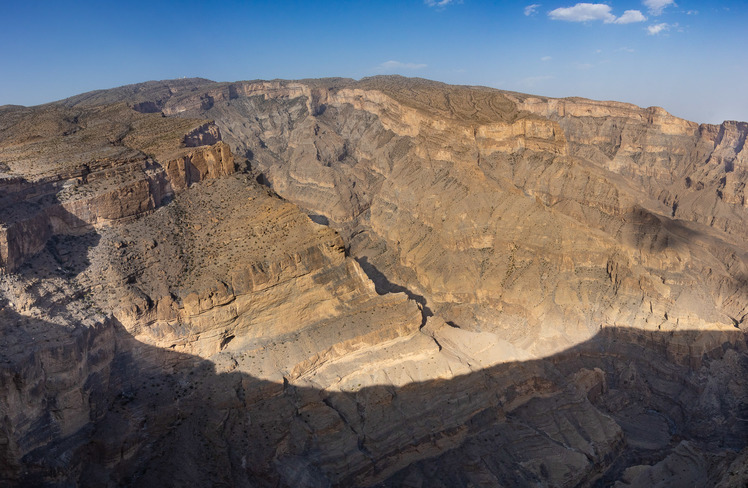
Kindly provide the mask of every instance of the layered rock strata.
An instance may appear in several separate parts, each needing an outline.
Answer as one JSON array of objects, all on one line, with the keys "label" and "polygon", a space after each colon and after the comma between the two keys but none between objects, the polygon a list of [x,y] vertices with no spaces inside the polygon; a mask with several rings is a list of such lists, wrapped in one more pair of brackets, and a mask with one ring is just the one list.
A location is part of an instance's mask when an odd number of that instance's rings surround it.
[{"label": "layered rock strata", "polygon": [[594,335],[600,324],[633,326],[649,330],[678,330],[684,327],[723,329],[743,322],[747,309],[743,289],[746,257],[742,248],[745,212],[739,192],[747,176],[741,169],[746,124],[727,122],[718,127],[680,120],[657,108],[642,109],[631,105],[575,99],[553,100],[481,88],[455,87],[419,80],[376,78],[362,81],[256,82],[208,85],[189,95],[176,95],[161,102],[163,113],[184,116],[211,116],[223,127],[227,141],[257,169],[278,194],[304,207],[317,221],[328,223],[341,232],[351,251],[382,289],[406,288],[449,322],[471,330],[491,332],[532,354],[555,352]]},{"label": "layered rock strata", "polygon": [[644,486],[673,484],[735,486],[745,482],[748,401],[742,187],[746,124],[696,125],[652,108],[577,99],[555,100],[476,87],[458,87],[386,76],[357,82],[343,79],[224,83],[194,80],[149,83],[83,95],[41,108],[0,108],[0,162],[5,163],[3,274],[0,278],[0,486]]},{"label": "layered rock strata", "polygon": [[220,132],[215,124],[194,120],[167,119],[156,115],[142,116],[121,104],[80,110],[57,108],[19,110],[13,121],[3,132],[0,142],[0,159],[4,164],[4,171],[0,176],[0,226],[0,265],[7,271],[14,271],[30,256],[40,251],[52,235],[77,234],[121,219],[132,218],[151,211],[193,182],[231,174],[235,169],[231,151],[220,139]]}]

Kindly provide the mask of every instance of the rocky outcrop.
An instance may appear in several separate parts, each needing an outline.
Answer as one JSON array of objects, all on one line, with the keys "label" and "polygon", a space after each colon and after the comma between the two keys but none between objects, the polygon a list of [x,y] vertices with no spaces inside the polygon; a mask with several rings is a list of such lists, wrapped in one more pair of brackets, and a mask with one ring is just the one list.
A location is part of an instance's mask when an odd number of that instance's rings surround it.
[{"label": "rocky outcrop", "polygon": [[[175,193],[198,181],[232,174],[235,170],[233,156],[229,148],[220,141],[220,133],[214,123],[204,123],[184,135],[197,121],[174,123],[155,115],[139,117],[124,106],[77,111],[42,108],[33,110],[9,129],[10,134],[0,141],[0,159],[8,162],[9,170],[0,182],[3,188],[0,239],[0,266],[7,271],[14,271],[30,256],[40,251],[52,235],[81,233],[123,219],[132,218],[154,210]],[[57,116],[71,123],[72,127],[50,128],[33,121]],[[20,142],[12,137],[28,124],[30,130],[41,132],[28,140]]]},{"label": "rocky outcrop", "polygon": [[[745,391],[740,356],[745,354],[744,336],[737,331],[720,337],[702,333],[710,354],[699,357],[700,350],[667,361],[661,351],[672,343],[692,343],[694,338],[612,329],[562,355],[542,360],[512,361],[488,367],[480,364],[479,337],[444,324],[406,331],[394,340],[379,339],[302,365],[303,374],[268,382],[251,375],[265,364],[293,364],[292,341],[256,348],[238,347],[239,335],[207,360],[136,342],[112,320],[89,330],[88,339],[46,352],[37,345],[27,351],[37,367],[21,368],[14,353],[5,372],[18,371],[23,382],[4,375],[3,391],[14,408],[24,399],[23,420],[7,416],[2,455],[14,461],[3,472],[4,482],[40,484],[75,480],[80,486],[212,483],[297,486],[400,486],[405,483],[463,486],[480,481],[492,485],[539,483],[543,486],[577,486],[600,478],[634,484],[634,474],[650,469],[647,480],[673,473],[707,487],[737,458],[730,448],[741,445],[747,433],[736,415],[735,391]],[[44,324],[47,331],[58,332],[57,324]],[[322,336],[318,333],[305,342],[311,345]]]},{"label": "rocky outcrop", "polygon": [[745,175],[741,167],[745,158],[743,143],[748,130],[745,123],[727,121],[719,126],[706,124],[700,125],[671,116],[661,108],[655,107],[643,110],[631,105],[579,100],[551,100],[532,97],[516,97],[518,105],[526,110],[558,121],[573,144],[573,155],[593,162],[643,188],[651,198],[659,201],[671,209],[671,217],[702,223],[726,232],[736,238],[743,238],[743,229],[733,228],[730,223],[745,217],[742,191]]},{"label": "rocky outcrop", "polygon": [[555,100],[476,87],[455,87],[421,80],[381,77],[357,82],[343,79],[223,83],[194,80],[156,82],[87,94],[41,108],[10,107],[0,115],[0,160],[6,164],[1,251],[6,273],[0,276],[0,484],[47,486],[637,486],[675,483],[706,487],[740,482],[746,447],[747,366],[744,219],[740,190],[745,124],[699,125],[672,117],[661,109],[578,99]]},{"label": "rocky outcrop", "polygon": [[[109,404],[109,380],[115,353],[114,329],[105,320],[95,324],[64,330],[55,330],[54,326],[38,321],[30,327],[27,319],[15,316],[5,309],[3,319],[16,327],[25,323],[25,332],[35,334],[30,337],[20,337],[4,327],[2,367],[0,367],[0,393],[2,421],[0,425],[0,458],[3,462],[0,478],[0,484],[12,486],[28,475],[35,462],[23,457],[35,451],[48,452],[49,444],[63,438],[69,444],[50,456],[65,456],[66,448],[73,447],[84,441],[93,424],[104,416]],[[64,467],[65,457],[56,462]],[[47,473],[52,466],[47,465],[42,467]],[[45,481],[49,482],[53,476],[48,474]]]},{"label": "rocky outcrop", "polygon": [[220,141],[221,139],[220,131],[218,127],[213,121],[202,125],[189,133],[184,137],[184,145],[187,147],[195,147],[207,145],[213,145]]},{"label": "rocky outcrop", "polygon": [[[90,273],[91,287],[101,291],[94,301],[107,304],[122,325],[145,343],[208,357],[226,348],[247,351],[261,349],[283,358],[282,365],[253,363],[250,369],[255,376],[279,380],[302,367],[298,364],[313,363],[318,354],[336,355],[359,346],[395,338],[418,329],[422,320],[420,310],[404,294],[379,297],[355,261],[345,256],[342,239],[329,228],[313,223],[293,205],[272,196],[246,176],[206,182],[195,190],[181,194],[167,207],[128,226],[107,231],[92,257],[93,269],[109,268],[105,274]],[[106,285],[112,282],[129,282],[124,291]],[[305,341],[293,339],[304,335]]]},{"label": "rocky outcrop", "polygon": [[[533,354],[555,352],[594,335],[599,324],[625,324],[645,329],[728,328],[742,321],[747,306],[741,292],[744,263],[737,257],[743,231],[729,226],[746,218],[738,197],[725,198],[729,178],[746,179],[731,169],[740,150],[740,124],[723,123],[726,149],[719,149],[714,129],[672,117],[659,108],[641,109],[632,105],[575,99],[553,100],[480,88],[454,87],[417,80],[377,78],[355,83],[344,80],[301,82],[250,82],[207,87],[204,93],[165,100],[164,113],[215,118],[238,154],[245,154],[274,190],[340,231],[354,253],[394,284],[408,288],[448,321],[473,330],[490,332]],[[198,101],[208,96],[221,101],[206,110]],[[698,248],[685,244],[696,239],[704,244]],[[712,162],[719,157],[728,162],[716,167]]]}]

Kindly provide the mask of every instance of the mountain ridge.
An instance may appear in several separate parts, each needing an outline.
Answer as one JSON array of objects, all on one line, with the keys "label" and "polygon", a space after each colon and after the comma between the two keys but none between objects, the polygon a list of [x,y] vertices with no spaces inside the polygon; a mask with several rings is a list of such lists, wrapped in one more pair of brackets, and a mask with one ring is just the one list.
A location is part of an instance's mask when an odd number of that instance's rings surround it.
[{"label": "mountain ridge", "polygon": [[658,109],[575,99],[555,99],[396,77],[357,80],[337,79],[216,83],[200,79],[153,82],[88,93],[48,105],[0,112],[1,264],[0,457],[0,483],[15,485],[135,486],[149,483],[251,486],[368,486],[429,485],[652,486],[678,471],[682,482],[704,487],[739,482],[746,453],[745,409],[748,404],[746,320],[748,314],[745,186],[748,170],[744,145],[748,124],[697,125]]},{"label": "mountain ridge", "polygon": [[[346,84],[360,84],[365,86],[374,80],[376,86],[377,80],[409,80],[416,83],[423,82],[448,87],[459,87],[467,89],[474,89],[496,91],[522,97],[529,97],[547,100],[585,101],[603,105],[619,105],[635,109],[651,110],[660,112],[667,109],[660,106],[653,106],[643,107],[630,102],[622,102],[614,100],[592,99],[581,96],[553,97],[527,93],[480,85],[456,85],[424,78],[395,75],[374,75],[357,79],[342,77],[287,79],[278,78],[266,80],[262,79],[246,80],[231,82],[221,82],[199,77],[157,80],[135,83],[114,88],[95,90],[34,106],[27,106],[8,104],[1,107],[22,107],[29,108],[52,104],[67,103],[80,104],[86,97],[125,90],[125,89],[138,91],[142,88],[152,87],[158,84],[165,85],[183,83],[195,83],[195,86],[203,86],[208,84],[225,85],[244,83],[283,82],[313,83],[342,82]],[[692,121],[700,125],[710,125],[717,126],[721,124]],[[742,123],[746,121],[734,120],[726,120],[721,123],[730,122]]]}]

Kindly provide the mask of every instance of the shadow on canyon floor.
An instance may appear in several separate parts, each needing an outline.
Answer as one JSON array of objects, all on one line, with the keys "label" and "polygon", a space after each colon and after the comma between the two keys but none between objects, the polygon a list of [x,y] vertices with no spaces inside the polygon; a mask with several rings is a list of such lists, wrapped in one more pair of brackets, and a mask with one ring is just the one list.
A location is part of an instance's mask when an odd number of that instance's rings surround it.
[{"label": "shadow on canyon floor", "polygon": [[423,316],[423,320],[422,327],[428,318],[434,315],[431,309],[427,306],[427,302],[424,296],[414,293],[409,289],[401,285],[393,283],[365,257],[355,258],[369,279],[374,283],[376,292],[381,295],[389,293],[405,293],[408,298],[418,303],[421,308]]},{"label": "shadow on canyon floor", "polygon": [[[648,332],[619,328],[603,328],[595,337],[564,352],[542,359],[500,364],[449,379],[436,379],[403,385],[358,386],[343,391],[267,381],[237,370],[231,356],[220,354],[212,361],[139,342],[112,317],[89,324],[67,320],[67,325],[36,319],[5,306],[0,311],[2,342],[0,360],[0,486],[214,486],[218,487],[407,485],[415,480],[426,486],[467,486],[481,482],[506,486],[577,484],[615,480],[628,465],[659,462],[685,440],[697,444],[705,453],[736,451],[748,445],[748,348],[743,331],[703,332]],[[87,251],[99,241],[96,233],[83,236],[50,238],[46,250],[19,271],[24,276],[37,272],[39,287],[87,269]],[[389,282],[362,258],[380,293],[405,290]],[[724,468],[724,462],[705,467],[706,471]]]},{"label": "shadow on canyon floor", "polygon": [[[9,403],[0,426],[0,459],[6,464],[0,486],[350,486],[382,482],[387,485],[401,485],[409,475],[448,486],[465,486],[486,475],[503,485],[520,486],[553,478],[552,459],[569,456],[566,477],[579,475],[587,483],[621,460],[621,466],[659,461],[683,440],[693,441],[706,450],[740,450],[748,438],[748,358],[744,333],[677,332],[665,333],[606,328],[591,340],[545,359],[503,364],[451,379],[419,382],[400,387],[383,385],[336,391],[269,382],[231,370],[231,365],[145,345],[135,339],[113,319],[95,327],[58,331],[57,340],[27,348],[26,354],[3,358],[1,388]],[[23,328],[24,317],[5,310],[3,320]],[[60,326],[46,323],[51,333]],[[612,480],[621,472],[608,472]]]}]

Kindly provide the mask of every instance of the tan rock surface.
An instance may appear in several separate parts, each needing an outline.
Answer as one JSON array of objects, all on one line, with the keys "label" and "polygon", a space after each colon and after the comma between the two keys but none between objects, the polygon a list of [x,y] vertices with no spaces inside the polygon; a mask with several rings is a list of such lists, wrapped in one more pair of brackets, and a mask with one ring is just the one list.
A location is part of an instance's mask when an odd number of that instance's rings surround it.
[{"label": "tan rock surface", "polygon": [[[29,256],[38,252],[52,235],[81,233],[98,226],[151,211],[192,182],[232,174],[235,169],[230,149],[220,140],[220,133],[216,125],[198,120],[168,119],[155,114],[142,115],[123,104],[83,109],[48,106],[17,110],[0,137],[0,160],[5,170],[0,176],[0,202],[2,226],[0,230],[0,266],[13,271]],[[201,139],[203,133],[210,135]]]},{"label": "tan rock surface", "polygon": [[0,162],[4,162],[0,246],[5,271],[0,280],[0,486],[644,486],[739,484],[748,431],[748,353],[743,321],[746,314],[742,142],[748,129],[741,122],[702,127],[670,116],[661,109],[576,99],[554,100],[476,87],[457,87],[387,76],[355,82],[343,79],[224,83],[196,79],[155,82],[86,94],[40,108],[4,108],[0,115]]},{"label": "tan rock surface", "polygon": [[[204,95],[172,98],[163,103],[164,113],[214,117],[225,130],[227,141],[265,175],[274,190],[340,231],[351,250],[370,275],[383,274],[382,289],[404,286],[449,322],[474,331],[493,332],[529,354],[553,353],[593,336],[601,324],[634,326],[649,330],[722,329],[743,321],[747,304],[742,290],[746,256],[742,248],[744,226],[745,210],[737,197],[724,198],[727,179],[735,179],[736,189],[747,177],[739,168],[741,141],[748,130],[742,123],[725,123],[721,128],[702,126],[670,116],[661,109],[577,99],[552,100],[482,88],[454,87],[431,82],[384,76],[355,83],[346,80],[244,83],[206,87]],[[197,102],[207,96],[217,101],[207,109]]]}]

